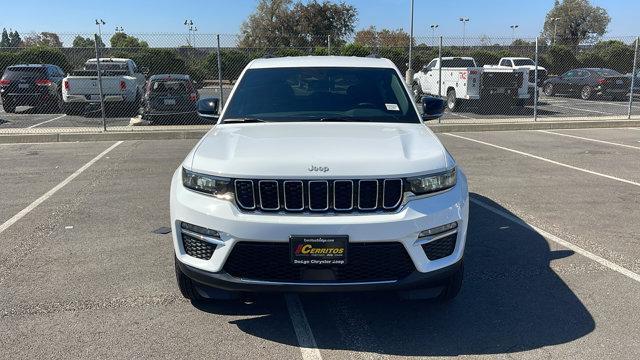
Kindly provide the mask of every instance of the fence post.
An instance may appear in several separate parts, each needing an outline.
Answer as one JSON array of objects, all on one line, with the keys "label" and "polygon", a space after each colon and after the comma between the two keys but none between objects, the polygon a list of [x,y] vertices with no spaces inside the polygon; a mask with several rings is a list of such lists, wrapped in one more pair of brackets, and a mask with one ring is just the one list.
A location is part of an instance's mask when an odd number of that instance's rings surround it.
[{"label": "fence post", "polygon": [[[438,62],[439,66],[438,71],[438,97],[442,97],[441,91],[442,85],[442,52],[443,38],[441,35],[439,39],[438,56]],[[441,118],[438,118],[438,123],[441,123]]]},{"label": "fence post", "polygon": [[219,113],[221,113],[224,103],[224,99],[222,81],[221,55],[220,46],[220,36],[221,35],[217,34],[217,62],[218,72],[219,90],[220,98],[219,109]]},{"label": "fence post", "polygon": [[327,35],[327,49],[328,55],[331,55],[331,35]]},{"label": "fence post", "polygon": [[106,124],[105,108],[104,101],[103,90],[101,73],[100,68],[100,57],[99,44],[101,40],[97,34],[94,34],[95,47],[96,61],[96,68],[98,76],[98,87],[100,99],[101,111],[103,131],[107,131]]},{"label": "fence post", "polygon": [[636,40],[634,56],[633,68],[632,73],[630,89],[629,103],[628,110],[628,119],[631,119],[632,108],[633,104],[634,92],[635,83],[637,68],[638,45],[640,41],[640,37],[637,37]]},{"label": "fence post", "polygon": [[539,39],[540,38],[536,37],[535,44],[535,58],[534,81],[534,95],[533,93],[534,99],[534,121],[537,121],[538,111],[538,72],[539,50]]}]

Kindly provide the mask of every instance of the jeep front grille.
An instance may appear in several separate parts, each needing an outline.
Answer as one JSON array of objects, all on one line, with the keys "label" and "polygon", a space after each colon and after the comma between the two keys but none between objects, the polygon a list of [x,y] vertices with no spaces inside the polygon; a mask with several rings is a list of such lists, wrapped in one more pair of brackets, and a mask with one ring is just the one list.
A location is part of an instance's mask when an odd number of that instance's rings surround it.
[{"label": "jeep front grille", "polygon": [[402,179],[373,179],[351,180],[264,180],[238,179],[234,181],[235,187],[235,197],[237,205],[245,211],[258,210],[269,211],[308,212],[322,212],[331,211],[340,212],[363,211],[393,211],[401,204],[404,183]]}]

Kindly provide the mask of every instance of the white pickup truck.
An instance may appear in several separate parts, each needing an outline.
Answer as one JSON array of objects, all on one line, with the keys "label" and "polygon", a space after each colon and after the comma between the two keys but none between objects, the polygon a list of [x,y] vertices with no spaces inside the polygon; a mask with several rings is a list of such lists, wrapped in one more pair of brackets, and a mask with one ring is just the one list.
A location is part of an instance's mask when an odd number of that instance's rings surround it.
[{"label": "white pickup truck", "polygon": [[[412,86],[413,94],[418,102],[424,94],[437,95],[446,95],[448,109],[454,112],[460,110],[463,104],[477,103],[491,101],[492,105],[499,106],[509,106],[514,105],[523,106],[529,97],[528,90],[528,69],[513,69],[495,66],[478,67],[473,57],[443,57],[441,72],[438,58],[434,59],[422,68],[419,72],[414,75],[414,81]],[[439,87],[440,72],[442,79],[442,83]]]},{"label": "white pickup truck", "polygon": [[[100,58],[100,66],[103,94],[105,103],[110,106],[115,105],[122,111],[131,114],[137,112],[141,98],[144,93],[145,75],[132,59],[114,58]],[[63,105],[66,114],[75,114],[82,113],[87,105],[100,103],[100,97],[96,59],[89,59],[81,70],[76,70],[70,75],[63,79],[62,94],[64,104]]]},{"label": "white pickup truck", "polygon": [[[499,60],[498,66],[507,68],[518,69],[525,69],[529,71],[528,85],[529,89],[529,93],[532,94],[535,87],[535,72],[536,66],[534,60],[529,58],[519,57],[504,57]],[[538,71],[538,85],[540,88],[547,77],[547,70],[543,67],[539,66],[537,67]]]}]

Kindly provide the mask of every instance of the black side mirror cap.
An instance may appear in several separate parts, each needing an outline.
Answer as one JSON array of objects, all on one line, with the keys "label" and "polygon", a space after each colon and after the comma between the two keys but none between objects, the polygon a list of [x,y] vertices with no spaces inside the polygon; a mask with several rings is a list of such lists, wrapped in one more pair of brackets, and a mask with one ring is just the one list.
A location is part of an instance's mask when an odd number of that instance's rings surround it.
[{"label": "black side mirror cap", "polygon": [[211,119],[218,118],[219,102],[219,98],[209,97],[207,98],[203,98],[198,101],[196,105],[199,118],[210,120]]},{"label": "black side mirror cap", "polygon": [[442,98],[438,97],[430,96],[424,96],[422,99],[422,118],[424,121],[437,119],[443,116],[446,106],[446,100]]}]

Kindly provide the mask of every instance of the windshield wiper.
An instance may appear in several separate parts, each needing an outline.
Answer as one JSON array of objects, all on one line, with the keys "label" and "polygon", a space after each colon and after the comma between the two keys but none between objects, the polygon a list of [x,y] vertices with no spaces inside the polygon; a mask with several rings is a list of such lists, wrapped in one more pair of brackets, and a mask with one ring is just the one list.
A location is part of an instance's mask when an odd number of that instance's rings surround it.
[{"label": "windshield wiper", "polygon": [[249,117],[245,117],[243,118],[233,118],[225,119],[224,118],[223,123],[250,123],[265,122],[267,121],[257,118]]},{"label": "windshield wiper", "polygon": [[335,117],[323,117],[315,119],[312,119],[322,122],[370,122],[370,120],[365,118],[361,118],[345,116],[339,116]]}]

